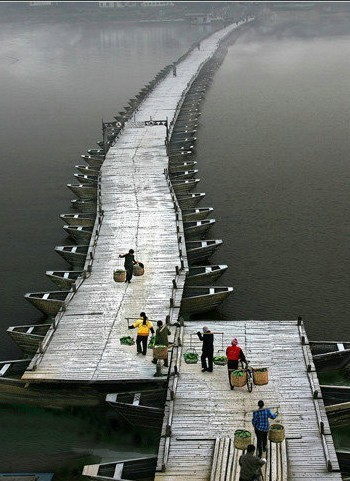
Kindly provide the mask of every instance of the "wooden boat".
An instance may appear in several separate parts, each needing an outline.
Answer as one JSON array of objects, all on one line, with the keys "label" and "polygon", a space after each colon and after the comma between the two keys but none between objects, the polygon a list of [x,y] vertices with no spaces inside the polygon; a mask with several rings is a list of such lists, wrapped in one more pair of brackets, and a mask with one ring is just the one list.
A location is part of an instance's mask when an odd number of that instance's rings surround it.
[{"label": "wooden boat", "polygon": [[227,270],[228,266],[226,265],[211,265],[207,266],[196,266],[190,267],[188,273],[186,277],[185,286],[194,286],[206,284],[211,283],[215,281]]},{"label": "wooden boat", "polygon": [[196,193],[192,194],[179,194],[176,196],[181,209],[188,209],[192,207],[195,207],[199,202],[199,201],[203,199],[205,195],[205,193]]},{"label": "wooden boat", "polygon": [[49,383],[29,383],[20,379],[31,362],[30,358],[24,359],[0,361],[0,403],[11,403],[29,404],[42,407],[55,408],[65,408],[73,406],[92,406],[105,405],[105,393],[100,391],[92,386],[72,385],[68,385]]},{"label": "wooden boat", "polygon": [[179,162],[179,163],[184,162],[187,156],[192,155],[193,155],[193,152],[190,150],[183,151],[179,150],[175,152],[173,151],[172,151],[168,153],[169,161],[170,163]]},{"label": "wooden boat", "polygon": [[346,450],[336,449],[336,454],[338,459],[340,470],[343,476],[344,475],[350,475],[350,450]]},{"label": "wooden boat", "polygon": [[85,160],[88,160],[93,159],[99,161],[102,163],[104,161],[105,157],[105,155],[103,154],[100,154],[96,155],[81,155],[81,158]]},{"label": "wooden boat", "polygon": [[144,427],[161,428],[163,420],[166,394],[166,389],[158,389],[151,391],[127,392],[115,393],[111,393],[106,396],[106,402],[108,403],[122,416],[132,425]]},{"label": "wooden boat", "polygon": [[19,326],[10,326],[6,331],[12,339],[25,354],[30,355],[34,355],[39,347],[40,344],[43,340],[51,325],[52,324],[46,324],[29,325]]},{"label": "wooden boat", "polygon": [[174,190],[176,194],[181,193],[186,193],[193,189],[200,181],[200,179],[189,179],[184,181],[178,180],[172,180],[172,185]]},{"label": "wooden boat", "polygon": [[80,268],[84,267],[85,262],[87,254],[89,247],[88,245],[78,245],[74,246],[56,246],[55,251],[65,259],[69,263],[75,268]]},{"label": "wooden boat", "polygon": [[182,218],[184,222],[187,221],[195,221],[202,220],[208,217],[208,216],[214,209],[210,207],[206,208],[186,209],[182,209]]},{"label": "wooden boat", "polygon": [[169,169],[181,165],[185,162],[192,162],[191,157],[193,154],[194,153],[190,151],[183,154],[181,154],[177,156],[170,155],[169,158]]},{"label": "wooden boat", "polygon": [[187,221],[183,222],[184,228],[184,232],[186,239],[188,238],[201,237],[205,235],[208,231],[215,223],[215,219],[204,219],[206,220],[192,221]]},{"label": "wooden boat", "polygon": [[94,213],[96,216],[97,206],[97,199],[85,200],[78,199],[74,199],[72,200],[71,201],[72,207],[82,212],[87,213]]},{"label": "wooden boat", "polygon": [[222,240],[203,240],[199,241],[187,241],[186,244],[187,255],[189,263],[194,263],[202,261],[206,261],[223,242]]},{"label": "wooden boat", "polygon": [[350,361],[350,343],[346,342],[326,341],[310,341],[309,343],[312,354],[314,363],[317,370],[319,372],[329,371],[335,369],[340,369],[346,366]]},{"label": "wooden boat", "polygon": [[105,156],[105,152],[104,149],[88,149],[87,151],[90,157],[91,156]]},{"label": "wooden boat", "polygon": [[233,293],[233,287],[217,287],[191,286],[187,287],[185,286],[181,303],[180,314],[192,314],[210,311],[218,307],[229,295]]},{"label": "wooden boat", "polygon": [[78,184],[67,184],[67,187],[76,195],[81,199],[85,200],[89,200],[96,199],[97,197],[97,189],[96,185]]},{"label": "wooden boat", "polygon": [[65,304],[66,300],[71,291],[50,291],[48,292],[39,292],[25,293],[24,298],[41,311],[46,315],[54,317],[58,312]]},{"label": "wooden boat", "polygon": [[79,226],[66,225],[62,227],[67,233],[69,235],[79,244],[80,243],[89,243],[93,231],[93,227]]},{"label": "wooden boat", "polygon": [[189,130],[191,129],[176,129],[174,128],[171,135],[171,140],[173,137],[177,137],[176,138],[185,136],[193,138],[192,137],[196,135],[197,130],[195,129]]},{"label": "wooden boat", "polygon": [[154,478],[157,462],[157,456],[150,456],[134,459],[124,460],[116,462],[105,463],[92,465],[85,465],[83,469],[82,475],[87,477],[91,480],[105,480],[124,481],[150,479]]},{"label": "wooden boat", "polygon": [[325,385],[321,384],[320,386],[323,399],[326,406],[331,405],[349,402],[350,400],[350,385]]},{"label": "wooden boat", "polygon": [[87,164],[91,167],[95,167],[100,168],[103,162],[103,160],[90,156],[85,156],[87,155],[81,157],[87,162]]},{"label": "wooden boat", "polygon": [[93,227],[95,223],[96,215],[95,213],[86,213],[82,214],[61,214],[60,217],[62,221],[69,225],[80,226]]},{"label": "wooden boat", "polygon": [[325,407],[327,415],[332,427],[341,425],[346,424],[350,422],[350,399],[349,401],[340,403],[332,404]]},{"label": "wooden boat", "polygon": [[60,288],[62,289],[69,290],[71,289],[76,280],[84,275],[84,271],[80,270],[72,271],[46,271],[46,276]]},{"label": "wooden boat", "polygon": [[31,473],[0,473],[0,480],[9,481],[52,481],[54,474],[55,473],[40,473],[35,472]]},{"label": "wooden boat", "polygon": [[89,175],[98,176],[100,169],[99,167],[93,167],[82,165],[75,165],[75,168],[84,175]]},{"label": "wooden boat", "polygon": [[74,176],[79,184],[97,184],[98,180],[98,176],[94,175],[87,175],[79,174],[75,173]]},{"label": "wooden boat", "polygon": [[183,151],[184,152],[193,152],[194,148],[194,145],[192,145],[189,143],[182,146],[180,144],[173,147],[171,145],[168,149],[168,153],[169,157],[181,155]]},{"label": "wooden boat", "polygon": [[172,172],[170,173],[170,177],[173,181],[173,179],[178,180],[184,180],[193,178],[198,172],[198,170],[192,169],[194,170],[182,171],[178,171]]},{"label": "wooden boat", "polygon": [[170,162],[168,169],[170,175],[175,174],[173,173],[185,172],[183,171],[193,170],[193,167],[198,163],[195,161],[190,161],[184,162],[182,161],[178,163]]},{"label": "wooden boat", "polygon": [[196,137],[190,138],[183,138],[179,137],[181,138],[175,138],[170,141],[169,147],[169,151],[182,149],[180,150],[190,150],[194,148],[194,143],[196,139]]}]

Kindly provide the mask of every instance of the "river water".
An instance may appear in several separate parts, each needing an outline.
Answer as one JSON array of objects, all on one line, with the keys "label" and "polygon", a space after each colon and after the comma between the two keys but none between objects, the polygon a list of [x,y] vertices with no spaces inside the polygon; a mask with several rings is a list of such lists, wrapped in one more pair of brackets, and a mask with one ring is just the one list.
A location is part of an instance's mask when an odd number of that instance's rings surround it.
[{"label": "river water", "polygon": [[[350,138],[348,134],[350,98],[347,94],[350,69],[350,31],[339,29],[339,23],[330,19],[282,19],[246,31],[230,49],[203,103],[196,153],[201,180],[200,191],[208,193],[201,206],[212,206],[217,223],[210,237],[223,238],[224,244],[212,260],[230,265],[220,284],[236,286],[237,292],[221,307],[219,316],[229,319],[292,319],[303,315],[310,338],[348,339],[350,334],[348,301],[349,269],[349,219],[348,215],[349,181],[348,157]],[[102,23],[66,22],[45,23],[22,21],[2,22],[0,32],[0,127],[2,181],[1,198],[3,228],[1,266],[1,308],[0,350],[2,360],[21,355],[5,332],[9,325],[28,324],[40,320],[40,314],[23,299],[24,292],[56,289],[44,275],[45,270],[64,269],[68,266],[54,251],[54,246],[68,243],[58,215],[70,212],[70,200],[74,197],[65,185],[73,181],[74,165],[83,163],[79,157],[100,138],[101,119],[110,120],[161,68],[175,60],[208,30],[181,24],[127,25]],[[114,446],[126,445],[129,451],[156,452],[155,439],[144,433],[137,441],[118,428],[112,414],[98,413],[99,422],[94,424],[82,410],[73,421],[69,413],[53,416],[50,411],[6,406],[1,409],[0,422],[4,448],[0,454],[0,470],[52,469],[66,459],[80,466],[82,457],[92,455],[97,449],[104,461]],[[23,464],[16,466],[18,441],[24,433],[29,441],[34,438],[33,453],[49,438],[50,445],[38,459],[30,455],[29,442],[23,448]],[[73,425],[69,438],[56,427],[65,423]],[[33,426],[45,426],[41,439]],[[102,432],[112,433],[107,443]]]}]

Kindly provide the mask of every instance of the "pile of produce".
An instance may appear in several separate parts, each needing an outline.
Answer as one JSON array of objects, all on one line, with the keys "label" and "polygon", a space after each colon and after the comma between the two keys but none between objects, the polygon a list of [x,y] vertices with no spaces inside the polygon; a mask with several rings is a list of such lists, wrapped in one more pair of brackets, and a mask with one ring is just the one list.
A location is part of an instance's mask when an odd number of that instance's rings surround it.
[{"label": "pile of produce", "polygon": [[268,370],[268,368],[254,368],[254,372],[267,372]]},{"label": "pile of produce", "polygon": [[243,377],[241,376],[245,375],[245,371],[241,370],[234,370],[233,372],[232,370],[232,375],[236,377]]},{"label": "pile of produce", "polygon": [[120,343],[124,345],[131,345],[135,344],[135,342],[133,338],[129,336],[125,336],[120,338]]},{"label": "pile of produce", "polygon": [[270,430],[284,430],[284,426],[280,424],[271,424],[270,426]]},{"label": "pile of produce", "polygon": [[198,354],[196,353],[192,353],[188,352],[184,354],[184,359],[187,364],[194,364],[198,362]]},{"label": "pile of produce", "polygon": [[247,438],[251,437],[251,435],[250,431],[245,430],[241,429],[235,431],[234,436],[238,438]]},{"label": "pile of produce", "polygon": [[220,356],[218,355],[213,357],[213,363],[216,365],[226,365],[227,363],[227,357],[225,356]]}]

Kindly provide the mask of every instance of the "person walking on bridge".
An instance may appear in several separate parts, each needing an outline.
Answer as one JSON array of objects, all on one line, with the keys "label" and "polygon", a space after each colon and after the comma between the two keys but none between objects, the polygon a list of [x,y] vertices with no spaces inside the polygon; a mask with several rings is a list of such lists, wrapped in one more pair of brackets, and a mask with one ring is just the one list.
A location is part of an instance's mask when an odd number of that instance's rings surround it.
[{"label": "person walking on bridge", "polygon": [[269,427],[269,419],[275,419],[278,415],[278,409],[276,413],[272,413],[270,409],[264,408],[264,402],[259,399],[258,404],[259,409],[253,412],[252,423],[255,429],[255,433],[257,438],[257,442],[258,456],[261,457],[263,451],[267,453],[267,438]]},{"label": "person walking on bridge", "polygon": [[[202,366],[202,372],[213,372],[213,363],[214,345],[213,347],[214,341],[214,336],[207,326],[204,326],[202,330],[203,330],[203,335],[200,331],[196,332],[199,338],[203,343],[202,348],[201,362]],[[207,363],[208,360],[208,365]]]},{"label": "person walking on bridge", "polygon": [[245,356],[242,350],[238,345],[238,341],[236,337],[231,341],[231,345],[227,347],[226,352],[229,383],[232,391],[234,387],[231,382],[231,375],[232,371],[237,369],[239,361],[243,363],[247,363]]},{"label": "person walking on bridge", "polygon": [[125,258],[124,265],[126,272],[126,283],[130,283],[133,276],[133,266],[138,263],[135,259],[134,254],[134,250],[130,249],[128,253],[119,255],[119,258]]},{"label": "person walking on bridge", "polygon": [[144,312],[140,312],[140,319],[136,320],[134,324],[128,327],[128,329],[132,329],[137,328],[137,336],[136,340],[137,354],[141,354],[142,353],[145,357],[147,350],[147,345],[149,333],[150,331],[153,335],[155,333],[152,322],[148,318]]}]

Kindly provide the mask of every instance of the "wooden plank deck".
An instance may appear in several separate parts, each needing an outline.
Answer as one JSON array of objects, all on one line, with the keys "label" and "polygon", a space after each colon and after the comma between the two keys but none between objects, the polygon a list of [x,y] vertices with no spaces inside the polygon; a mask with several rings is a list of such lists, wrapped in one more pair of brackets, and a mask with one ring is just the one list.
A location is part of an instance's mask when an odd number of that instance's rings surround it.
[{"label": "wooden plank deck", "polygon": [[[247,429],[253,433],[253,428],[251,423],[252,413],[257,407],[258,400],[263,399],[266,407],[279,408],[280,414],[278,418],[285,427],[288,465],[288,481],[313,480],[341,480],[341,477],[327,418],[322,400],[313,398],[313,392],[319,388],[317,377],[314,371],[310,373],[311,383],[307,372],[307,363],[314,370],[311,357],[305,360],[304,353],[309,348],[302,345],[296,321],[211,321],[187,321],[184,329],[183,352],[190,347],[190,334],[202,329],[202,325],[208,325],[214,332],[224,332],[224,347],[228,346],[232,338],[237,337],[240,345],[253,367],[269,367],[269,384],[264,386],[254,386],[252,394],[248,392],[246,387],[230,390],[226,366],[214,366],[214,373],[202,373],[200,364],[187,364],[182,360],[179,369],[179,374],[173,409],[171,428],[171,435],[163,437],[159,450],[158,469],[165,468],[164,472],[156,472],[155,481],[176,481],[185,480],[207,481],[210,477],[214,448],[216,439],[227,436],[233,438],[236,429]],[[328,448],[328,455],[334,471],[329,473],[319,427],[321,420],[324,424],[325,442]],[[197,336],[192,336],[197,353],[201,353],[201,344]],[[215,340],[215,349],[221,349],[221,335],[216,335]],[[168,453],[165,452],[167,443],[169,447]]]},{"label": "wooden plank deck", "polygon": [[[145,311],[151,320],[164,320],[169,313],[169,300],[172,296],[172,281],[175,276],[175,267],[180,265],[179,250],[174,206],[164,172],[168,164],[165,146],[165,126],[145,126],[143,121],[151,119],[172,121],[182,96],[196,76],[202,65],[217,50],[219,40],[237,26],[230,25],[202,41],[200,50],[195,50],[177,66],[177,77],[170,74],[160,83],[141,105],[132,122],[127,123],[123,133],[108,153],[102,167],[102,207],[104,214],[96,249],[91,274],[81,285],[69,303],[44,353],[36,355],[22,378],[29,381],[98,382],[102,381],[115,382],[154,380],[154,367],[150,362],[151,353],[145,357],[136,355],[136,347],[120,346],[119,339],[122,335],[130,335],[125,318],[138,318],[140,311]],[[136,258],[145,264],[145,276],[133,278],[131,285],[114,283],[113,270],[123,265],[123,260],[118,258],[118,254],[127,252],[131,247],[135,250]],[[183,286],[184,276],[178,281],[179,293]],[[178,310],[173,312],[176,321]]]}]

